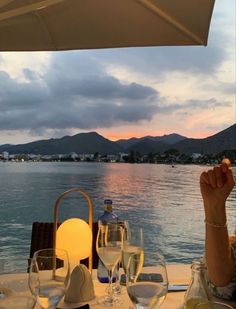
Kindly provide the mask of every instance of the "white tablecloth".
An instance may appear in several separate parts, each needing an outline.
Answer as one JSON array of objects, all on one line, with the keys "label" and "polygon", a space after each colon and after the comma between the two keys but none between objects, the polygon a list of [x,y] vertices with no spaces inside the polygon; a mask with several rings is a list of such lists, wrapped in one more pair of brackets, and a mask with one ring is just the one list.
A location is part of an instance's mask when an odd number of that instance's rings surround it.
[{"label": "white tablecloth", "polygon": [[[186,264],[168,264],[167,267],[168,276],[170,284],[188,284],[191,276],[191,272],[190,265]],[[162,309],[182,309],[183,307],[184,296],[185,292],[170,292],[167,296],[161,308]],[[104,295],[107,284],[101,284],[97,279],[97,274],[95,269],[93,272],[94,285],[95,289],[95,293],[97,297]],[[115,308],[120,309],[129,309],[133,308],[131,302],[128,297],[125,287],[121,287],[123,288],[122,295],[123,303]],[[0,275],[0,282],[4,276],[4,280],[14,281],[21,280],[25,278],[27,283],[27,274],[16,274],[12,275]],[[104,309],[104,307],[98,304],[96,298],[90,302],[90,309]],[[68,304],[65,306],[61,305],[57,307],[64,308],[74,308],[77,306],[74,304]],[[230,303],[236,309],[236,304]],[[40,309],[36,304],[35,309]]]},{"label": "white tablecloth", "polygon": [[[168,277],[170,284],[188,284],[190,280],[191,272],[190,265],[184,264],[172,264],[167,266]],[[167,296],[161,308],[164,309],[178,309],[182,308],[184,297],[184,292],[170,292]],[[107,288],[107,284],[102,284],[97,280],[96,275],[96,270],[93,273],[94,284],[96,296],[98,297],[106,294],[105,289]],[[133,308],[132,304],[127,294],[125,287],[122,287],[122,292],[121,296],[123,301],[122,305],[118,305],[114,308],[121,309],[129,309]],[[104,307],[98,304],[96,298],[89,303],[91,309],[104,309]],[[64,306],[62,302],[60,308],[73,308],[73,304]]]}]

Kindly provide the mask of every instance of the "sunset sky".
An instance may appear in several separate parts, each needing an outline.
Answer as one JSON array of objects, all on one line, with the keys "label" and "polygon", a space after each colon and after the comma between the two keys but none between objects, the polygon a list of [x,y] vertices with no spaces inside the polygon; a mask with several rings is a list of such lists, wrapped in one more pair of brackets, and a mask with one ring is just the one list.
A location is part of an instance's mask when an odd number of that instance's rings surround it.
[{"label": "sunset sky", "polygon": [[114,140],[121,138],[139,137],[147,135],[159,136],[165,134],[176,133],[189,137],[206,137],[214,134],[230,126],[236,122],[235,65],[235,0],[216,0],[212,19],[207,47],[167,47],[131,48],[82,51],[24,53],[0,53],[0,144],[10,143],[14,144],[23,143],[35,140],[61,137],[65,135],[72,135],[83,132],[95,131],[107,138]]}]

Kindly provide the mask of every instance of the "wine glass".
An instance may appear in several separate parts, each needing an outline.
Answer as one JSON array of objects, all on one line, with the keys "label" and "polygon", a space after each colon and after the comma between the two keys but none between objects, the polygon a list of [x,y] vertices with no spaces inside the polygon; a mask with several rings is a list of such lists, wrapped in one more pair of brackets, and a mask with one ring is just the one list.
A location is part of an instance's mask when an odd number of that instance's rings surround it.
[{"label": "wine glass", "polygon": [[154,266],[144,267],[138,277],[133,271],[140,268],[140,254],[132,253],[129,258],[127,268],[127,277],[126,284],[128,295],[134,306],[134,308],[139,309],[139,308],[146,309],[146,308],[150,309],[159,308],[164,301],[168,291],[168,280],[165,262],[163,257],[157,254],[156,253],[155,259]]},{"label": "wine glass", "polygon": [[117,224],[112,223],[105,225],[100,222],[99,227],[97,238],[96,247],[98,255],[101,260],[106,268],[108,272],[109,284],[108,291],[107,295],[98,299],[99,303],[105,306],[112,306],[121,302],[119,298],[114,296],[112,285],[112,279],[114,270],[118,263],[121,258],[121,253],[123,241],[123,228]]},{"label": "wine glass", "polygon": [[231,305],[224,303],[216,301],[202,301],[202,302],[197,304],[192,308],[195,309],[234,309]]},{"label": "wine glass", "polygon": [[[141,271],[143,264],[144,259],[143,238],[143,232],[142,228],[131,229],[129,228],[126,239],[125,238],[123,242],[122,257],[122,265],[125,275],[127,275],[127,269],[129,258],[132,254],[136,254],[136,261],[139,257],[140,262],[135,265],[133,265],[134,266],[138,268],[132,269],[134,280],[135,280]],[[132,266],[132,265],[130,265],[131,268]]]},{"label": "wine glass", "polygon": [[[121,293],[122,288],[120,282],[120,274],[119,272],[121,264],[121,258],[117,264],[116,271],[115,271],[117,274],[117,279],[113,285],[113,291],[115,295],[120,295]],[[123,227],[123,243],[128,240],[129,234],[129,224],[127,220],[123,220],[125,221],[118,221],[117,223],[122,229]]]},{"label": "wine glass", "polygon": [[68,253],[64,250],[58,249],[42,249],[34,253],[30,266],[29,279],[29,285],[32,293],[36,298],[37,302],[43,309],[49,308],[51,309],[56,308],[57,305],[64,296],[69,283],[70,273]]},{"label": "wine glass", "polygon": [[5,259],[0,258],[0,309],[30,309],[34,308],[36,301],[35,297],[31,294],[29,289],[28,282],[28,276],[27,272],[28,268],[28,261],[26,258],[18,257],[17,258]]}]

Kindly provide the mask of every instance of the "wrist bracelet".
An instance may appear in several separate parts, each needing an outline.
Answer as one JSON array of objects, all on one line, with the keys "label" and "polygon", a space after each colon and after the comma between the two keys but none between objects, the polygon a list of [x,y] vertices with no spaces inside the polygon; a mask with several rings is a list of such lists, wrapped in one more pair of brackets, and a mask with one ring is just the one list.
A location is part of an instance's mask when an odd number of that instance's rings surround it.
[{"label": "wrist bracelet", "polygon": [[217,228],[223,228],[227,227],[227,220],[225,224],[217,224],[208,222],[205,218],[204,223],[205,221],[206,225]]}]

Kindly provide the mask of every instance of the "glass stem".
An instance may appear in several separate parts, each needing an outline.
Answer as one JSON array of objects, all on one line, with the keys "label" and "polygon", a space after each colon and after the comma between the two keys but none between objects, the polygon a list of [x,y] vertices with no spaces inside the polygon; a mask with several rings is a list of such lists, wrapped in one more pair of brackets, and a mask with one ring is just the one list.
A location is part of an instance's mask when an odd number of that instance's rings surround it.
[{"label": "glass stem", "polygon": [[109,286],[108,287],[108,294],[111,298],[113,296],[112,281],[114,268],[112,269],[108,269]]},{"label": "glass stem", "polygon": [[119,287],[120,283],[120,274],[119,269],[120,271],[121,262],[119,261],[116,267],[117,272],[116,285],[118,285]]}]

